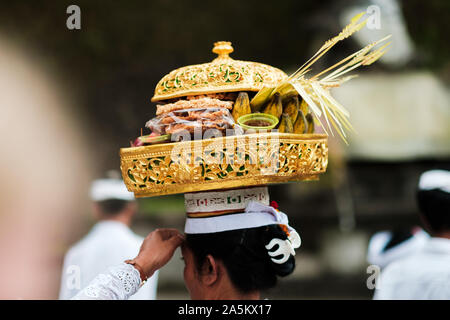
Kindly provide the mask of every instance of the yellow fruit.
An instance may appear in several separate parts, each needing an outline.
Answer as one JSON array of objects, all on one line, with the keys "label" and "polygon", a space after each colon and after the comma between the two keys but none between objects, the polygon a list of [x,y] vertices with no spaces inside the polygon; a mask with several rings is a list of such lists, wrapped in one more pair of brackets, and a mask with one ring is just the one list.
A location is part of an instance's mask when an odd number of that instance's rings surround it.
[{"label": "yellow fruit", "polygon": [[282,104],[284,105],[283,112],[288,114],[290,116],[291,120],[294,123],[296,121],[299,109],[299,101],[297,96],[295,96],[289,100],[285,103]]},{"label": "yellow fruit", "polygon": [[311,113],[308,113],[305,118],[306,118],[307,124],[308,124],[307,129],[307,133],[314,133],[315,127],[314,121],[313,117]]},{"label": "yellow fruit", "polygon": [[296,96],[298,96],[298,93],[296,89],[289,83],[284,83],[275,91],[280,94],[282,101],[284,102]]},{"label": "yellow fruit", "polygon": [[272,87],[263,87],[253,98],[250,102],[251,110],[253,113],[258,112],[261,110],[268,100],[271,95],[274,88]]},{"label": "yellow fruit", "polygon": [[242,116],[248,114],[252,113],[251,112],[250,104],[248,94],[245,92],[240,92],[234,104],[232,112],[233,119],[237,122],[237,119]]},{"label": "yellow fruit", "polygon": [[278,129],[279,132],[284,133],[293,133],[293,124],[291,118],[288,113],[283,113],[280,125]]},{"label": "yellow fruit", "polygon": [[282,107],[281,97],[279,93],[275,93],[265,108],[264,107],[263,113],[270,114],[278,118],[280,118],[280,117],[282,113],[283,112]]},{"label": "yellow fruit", "polygon": [[275,94],[279,94],[283,103],[287,102],[287,101],[296,96],[298,96],[297,90],[289,83],[283,83],[280,87],[276,88],[276,92],[274,87],[263,87],[254,97],[250,102],[252,112],[258,112],[272,99]]},{"label": "yellow fruit", "polygon": [[308,114],[309,107],[305,100],[302,100],[300,105],[300,109],[303,113],[304,115]]},{"label": "yellow fruit", "polygon": [[305,117],[302,111],[300,110],[299,110],[297,119],[294,124],[294,133],[301,134],[302,134],[306,133],[307,127],[307,122]]}]

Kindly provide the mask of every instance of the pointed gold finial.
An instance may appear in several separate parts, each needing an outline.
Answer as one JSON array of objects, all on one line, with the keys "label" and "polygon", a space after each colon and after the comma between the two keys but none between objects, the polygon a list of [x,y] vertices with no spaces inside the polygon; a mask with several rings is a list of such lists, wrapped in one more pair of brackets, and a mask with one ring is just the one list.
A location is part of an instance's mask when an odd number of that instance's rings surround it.
[{"label": "pointed gold finial", "polygon": [[215,59],[230,59],[229,54],[234,51],[233,47],[231,46],[231,42],[225,41],[219,41],[214,43],[214,48],[213,46],[212,52],[218,54],[218,57]]}]

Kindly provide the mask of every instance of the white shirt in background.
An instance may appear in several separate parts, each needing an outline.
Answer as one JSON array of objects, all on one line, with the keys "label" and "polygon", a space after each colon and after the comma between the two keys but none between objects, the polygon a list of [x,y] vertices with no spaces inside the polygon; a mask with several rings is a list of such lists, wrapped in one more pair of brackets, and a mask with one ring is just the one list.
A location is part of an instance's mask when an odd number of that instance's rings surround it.
[{"label": "white shirt in background", "polygon": [[390,264],[381,272],[381,276],[378,283],[379,287],[376,289],[374,299],[379,300],[392,300],[396,299],[413,300],[450,300],[450,239],[440,238],[430,238],[421,250],[405,258],[395,261]]},{"label": "white shirt in background", "polygon": [[[62,276],[60,294],[59,299],[69,299],[76,295],[80,290],[84,288],[99,274],[106,271],[108,267],[120,264],[127,260],[136,257],[142,244],[143,238],[135,234],[125,225],[119,222],[113,221],[101,221],[96,224],[88,234],[68,251],[65,257]],[[156,299],[156,295],[158,276],[158,270],[144,285],[140,290],[129,299],[132,300],[151,300]],[[76,278],[79,273],[79,280]]]}]

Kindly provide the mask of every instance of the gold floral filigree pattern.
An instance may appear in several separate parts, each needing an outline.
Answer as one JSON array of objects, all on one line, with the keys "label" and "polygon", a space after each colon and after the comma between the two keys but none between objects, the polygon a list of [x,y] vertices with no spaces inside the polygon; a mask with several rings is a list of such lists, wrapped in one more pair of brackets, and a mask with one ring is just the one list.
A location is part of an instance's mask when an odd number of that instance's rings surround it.
[{"label": "gold floral filigree pattern", "polygon": [[217,47],[212,50],[220,55],[211,62],[202,64],[187,66],[173,70],[162,78],[156,86],[154,95],[152,99],[153,102],[190,95],[225,92],[246,91],[258,91],[264,86],[274,87],[282,81],[287,79],[287,75],[279,69],[265,64],[254,62],[235,60],[229,57],[227,54],[233,51],[231,43],[225,42],[220,42],[230,46],[228,50],[215,50]]},{"label": "gold floral filigree pattern", "polygon": [[326,171],[328,160],[327,136],[319,134],[296,134],[267,133],[239,136],[234,136],[195,141],[163,144],[134,148],[121,148],[121,168],[124,181],[129,191],[134,192],[136,197],[141,197],[190,192],[233,188],[247,186],[265,185],[273,183],[317,179],[318,175]]}]

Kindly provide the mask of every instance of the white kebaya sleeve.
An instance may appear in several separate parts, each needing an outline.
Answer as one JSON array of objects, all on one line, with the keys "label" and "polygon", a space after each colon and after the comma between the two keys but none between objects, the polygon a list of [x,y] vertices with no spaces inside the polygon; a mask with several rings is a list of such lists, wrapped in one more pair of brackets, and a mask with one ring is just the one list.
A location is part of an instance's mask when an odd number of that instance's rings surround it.
[{"label": "white kebaya sleeve", "polygon": [[131,296],[137,292],[141,284],[140,272],[131,265],[123,263],[123,264],[108,268],[107,272],[98,275],[91,283],[71,299],[74,300],[128,300]]}]

